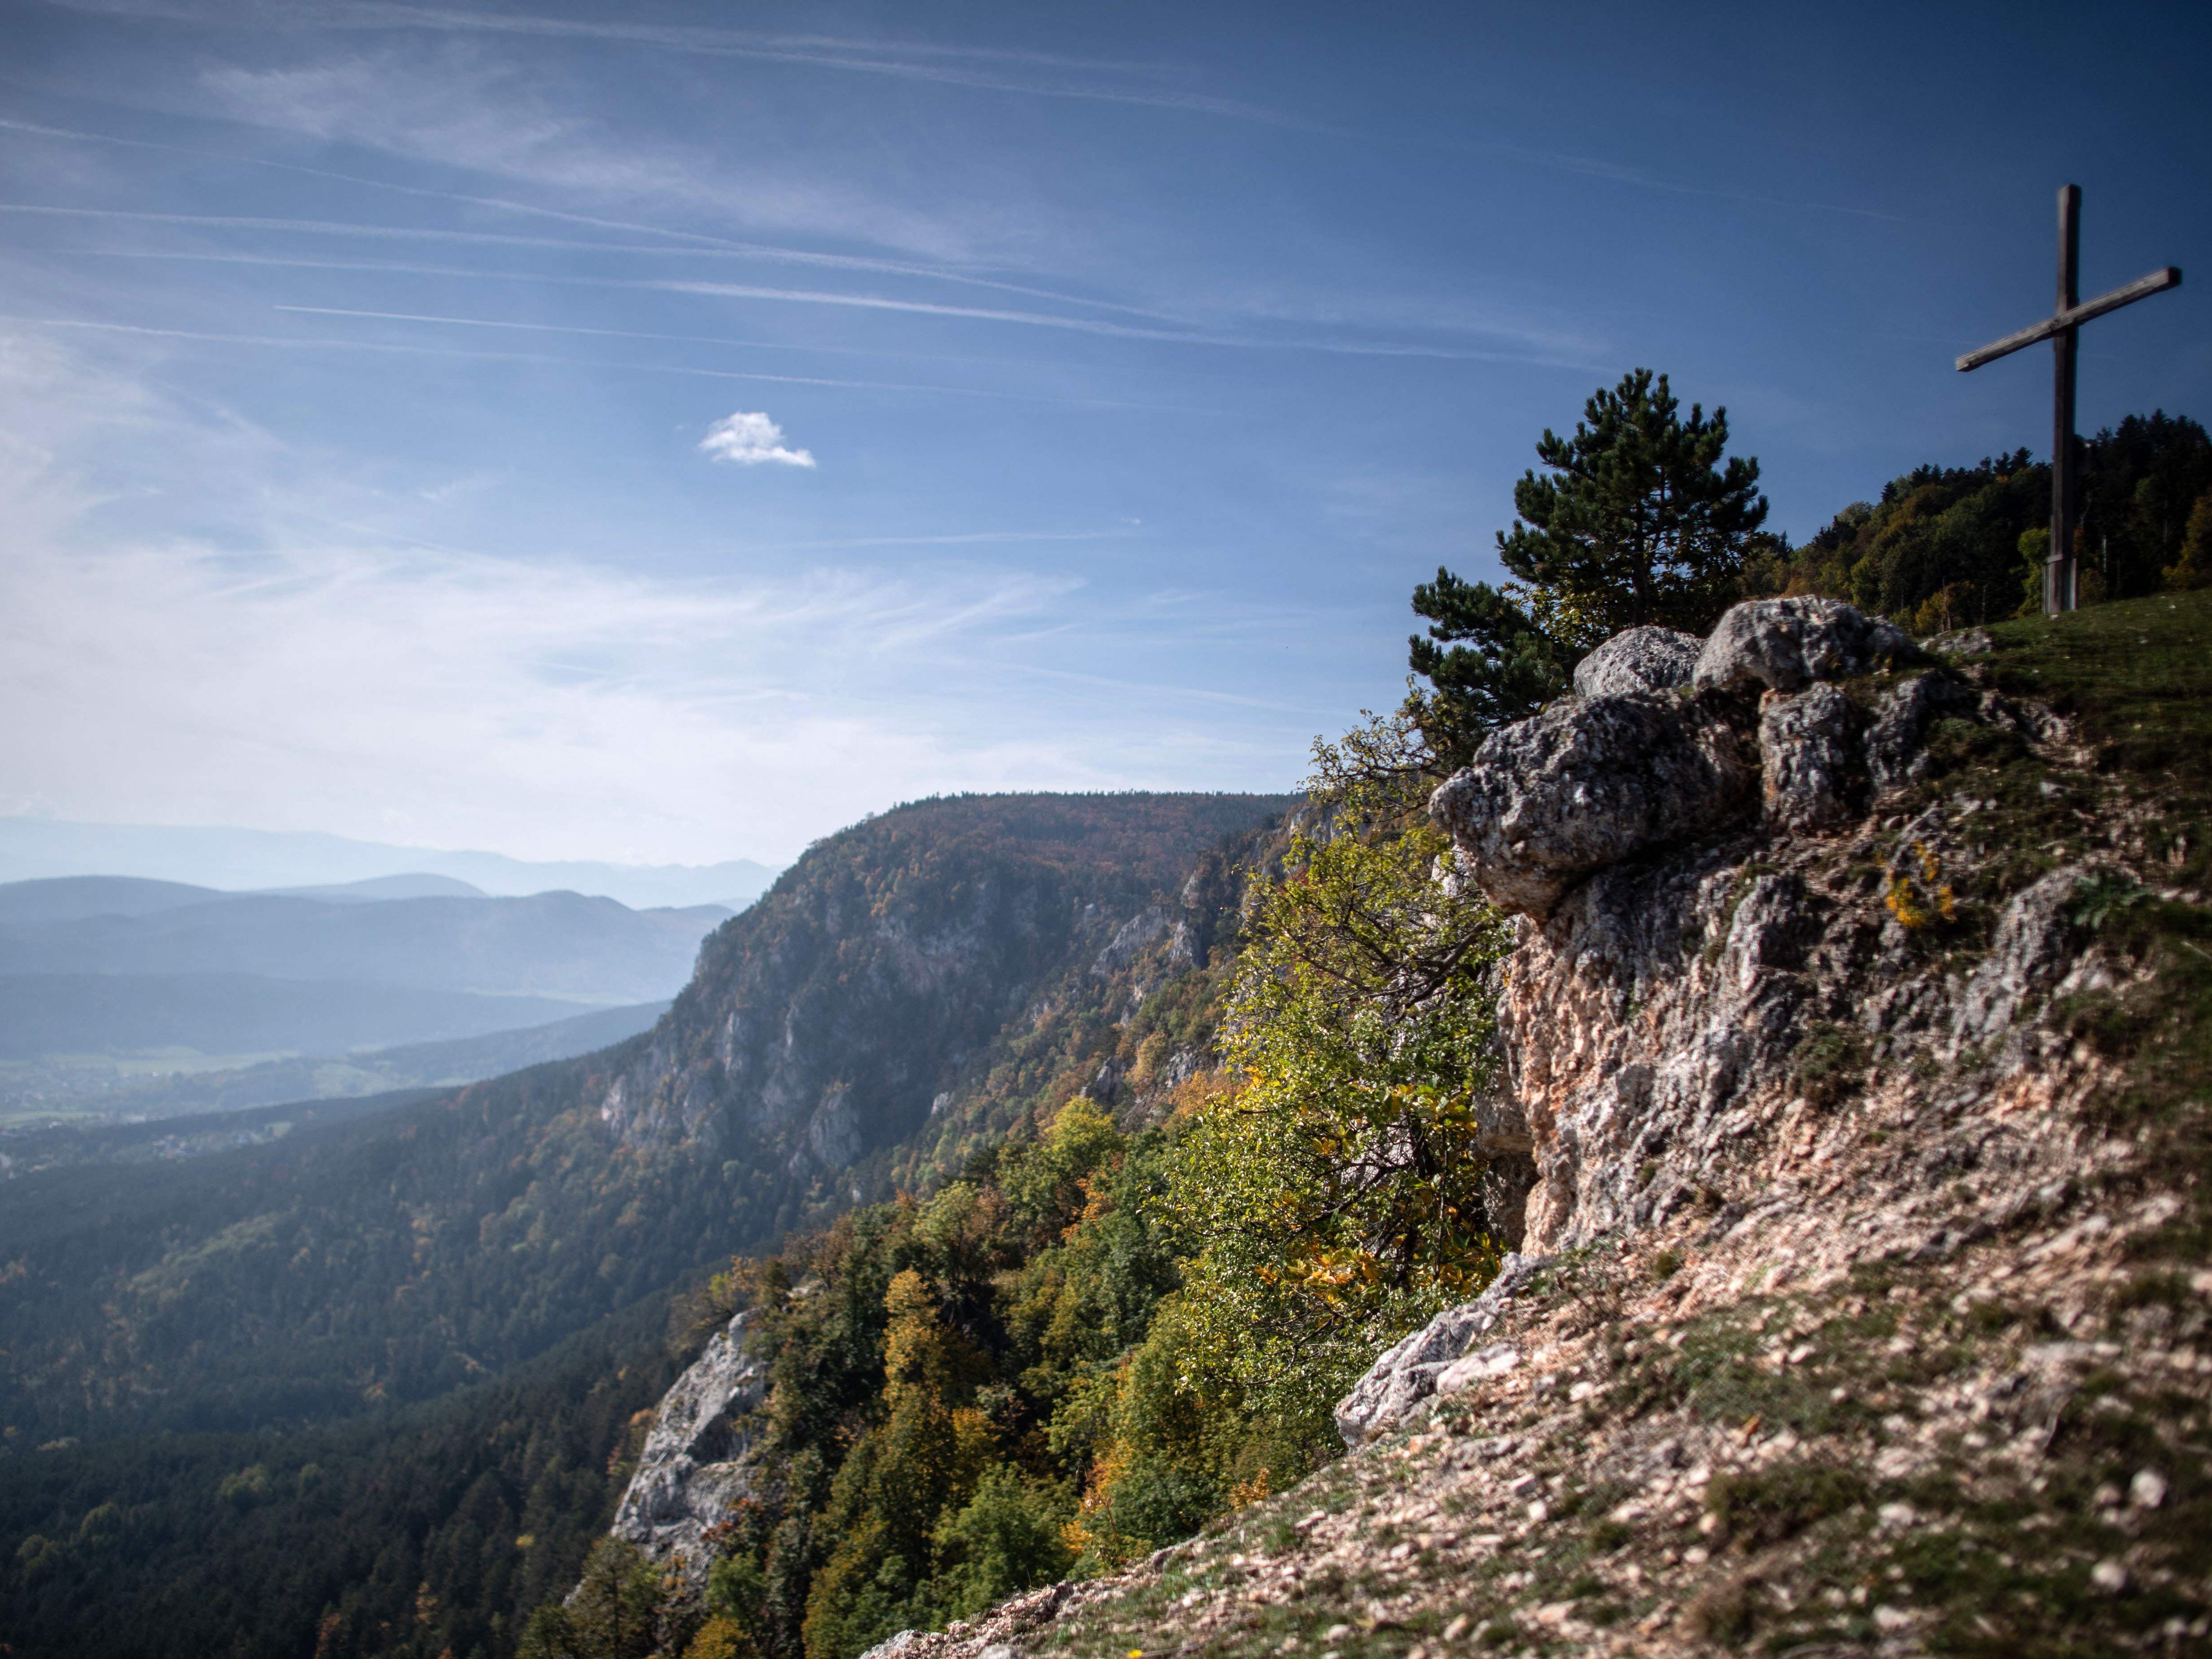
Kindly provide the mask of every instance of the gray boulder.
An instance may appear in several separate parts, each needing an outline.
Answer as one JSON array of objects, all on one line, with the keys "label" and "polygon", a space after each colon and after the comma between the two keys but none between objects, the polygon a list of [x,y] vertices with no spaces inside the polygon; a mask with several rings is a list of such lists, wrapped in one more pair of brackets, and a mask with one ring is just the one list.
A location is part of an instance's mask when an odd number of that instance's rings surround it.
[{"label": "gray boulder", "polygon": [[2069,910],[2088,872],[2078,864],[2055,870],[2012,896],[1999,916],[1990,951],[1971,976],[1957,1006],[1950,1046],[1952,1054],[1970,1045],[1990,1042],[2015,1024],[2036,994],[2048,988],[2078,954],[2084,931],[2073,919]]},{"label": "gray boulder", "polygon": [[1793,831],[1820,830],[1835,827],[1854,817],[1850,798],[1856,769],[1852,738],[1855,722],[1850,699],[1832,684],[1816,684],[1794,695],[1769,691],[1762,700],[1759,728],[1764,811],[1767,822]]},{"label": "gray boulder", "polygon": [[1852,678],[1922,660],[1923,655],[1905,633],[1883,619],[1869,617],[1849,605],[1832,599],[1806,597],[1748,601],[1729,609],[1702,647],[1691,681],[1700,689],[1737,690],[1757,686],[1792,693],[1811,682]]},{"label": "gray boulder", "polygon": [[[1528,1260],[1516,1254],[1507,1255],[1498,1274],[1479,1299],[1443,1311],[1385,1352],[1334,1410],[1334,1423],[1347,1448],[1355,1449],[1399,1425],[1419,1405],[1437,1392],[1438,1377],[1471,1352],[1477,1339],[1498,1326],[1512,1298],[1554,1258],[1547,1256]],[[1498,1374],[1507,1368],[1497,1355]]]},{"label": "gray boulder", "polygon": [[1592,872],[1620,862],[1650,846],[1709,831],[1745,816],[1753,798],[1754,778],[1729,727],[1669,692],[1565,702],[1491,734],[1470,763],[1434,792],[1429,806],[1432,821],[1452,836],[1468,874],[1487,898],[1502,908],[1543,918],[1571,886]]},{"label": "gray boulder", "polygon": [[1937,634],[1921,642],[1923,650],[1955,659],[1977,657],[1992,653],[1996,648],[1993,638],[1984,628],[1973,627]]},{"label": "gray boulder", "polygon": [[1605,641],[1577,665],[1572,676],[1575,692],[1585,697],[1619,696],[1642,691],[1662,691],[1690,683],[1702,642],[1693,635],[1662,627],[1644,626],[1626,629]]}]

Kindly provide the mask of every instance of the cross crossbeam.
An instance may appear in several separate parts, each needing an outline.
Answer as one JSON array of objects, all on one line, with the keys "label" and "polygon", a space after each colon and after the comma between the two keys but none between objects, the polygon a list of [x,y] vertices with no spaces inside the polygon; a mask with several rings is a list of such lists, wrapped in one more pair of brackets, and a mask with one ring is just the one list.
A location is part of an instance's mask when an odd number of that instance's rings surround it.
[{"label": "cross crossbeam", "polygon": [[2077,514],[2073,462],[2078,330],[2082,324],[2181,283],[2181,270],[2171,265],[2082,304],[2078,299],[2080,187],[2066,184],[2058,191],[2058,258],[2057,306],[2052,316],[1955,359],[1958,371],[1967,372],[2047,338],[2054,343],[2054,380],[2052,465],[2053,489],[2050,550],[2045,570],[2045,609],[2047,615],[2074,610],[2078,595],[2073,544]]},{"label": "cross crossbeam", "polygon": [[1960,372],[1971,370],[2145,297],[2181,283],[2181,270],[2171,265],[1961,356],[1955,362]]}]

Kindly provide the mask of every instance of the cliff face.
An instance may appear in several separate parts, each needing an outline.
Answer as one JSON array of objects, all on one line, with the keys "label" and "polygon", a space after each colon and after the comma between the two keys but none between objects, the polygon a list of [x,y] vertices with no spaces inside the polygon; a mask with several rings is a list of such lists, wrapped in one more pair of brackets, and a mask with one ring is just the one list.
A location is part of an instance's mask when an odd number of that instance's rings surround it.
[{"label": "cliff face", "polygon": [[1351,1457],[1118,1579],[1042,1591],[905,1653],[1188,1651],[1438,1655],[1464,1647],[1608,1653],[2203,1651],[2212,1625],[2212,1284],[2203,1175],[2212,1161],[2212,955],[2203,701],[2212,690],[2212,607],[2201,595],[1990,630],[1929,658],[1887,629],[1824,601],[1739,608],[1697,654],[1627,651],[1605,695],[1567,702],[1496,737],[1436,800],[1474,882],[1524,918],[1502,989],[1510,1095],[1537,1150],[1523,1250],[1486,1295],[1395,1346],[1338,1410]]},{"label": "cliff face", "polygon": [[[1477,883],[1524,916],[1500,1007],[1514,1103],[1527,1118],[1541,1176],[1528,1210],[1527,1249],[1551,1253],[1718,1205],[1771,1218],[1808,1206],[1837,1155],[1844,1093],[1878,1101],[1943,1073],[1952,1121],[1972,1120],[1971,1146],[1919,1156],[1896,1173],[1910,1187],[1935,1165],[2025,1174],[2040,1158],[2015,1145],[2002,1098],[2030,1073],[2047,1097],[2069,1086],[2066,1044],[2018,1025],[2071,969],[2063,994],[2095,975],[2069,912],[2100,851],[2021,883],[2021,848],[1994,825],[1974,787],[1939,789],[1945,747],[2079,764],[2064,722],[1929,659],[1891,629],[1831,601],[1780,600],[1738,606],[1673,685],[1568,702],[1494,738],[1437,799]],[[1626,748],[1612,738],[1626,711],[1644,740]]]},{"label": "cliff face", "polygon": [[820,844],[757,906],[708,939],[691,987],[597,1099],[597,1114],[624,1147],[694,1146],[710,1154],[744,1141],[750,1157],[803,1182],[917,1140],[935,1143],[1002,1102],[989,1063],[1021,1036],[1080,1006],[1125,1015],[1162,977],[1204,961],[1237,887],[1224,848],[1288,809],[1285,798],[1217,797],[1030,798],[929,805],[908,824],[881,819]]}]

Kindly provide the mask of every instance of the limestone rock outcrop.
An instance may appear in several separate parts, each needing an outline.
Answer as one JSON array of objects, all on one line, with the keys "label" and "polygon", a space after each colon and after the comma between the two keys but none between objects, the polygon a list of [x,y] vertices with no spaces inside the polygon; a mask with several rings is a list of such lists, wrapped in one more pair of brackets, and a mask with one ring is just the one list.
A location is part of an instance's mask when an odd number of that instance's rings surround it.
[{"label": "limestone rock outcrop", "polygon": [[1978,699],[1969,687],[1946,671],[1936,670],[1917,675],[1884,693],[1866,737],[1866,761],[1871,781],[1877,792],[1887,792],[1912,781],[1925,772],[1923,744],[1929,727],[1947,713],[1967,714],[1978,709]]},{"label": "limestone rock outcrop", "polygon": [[[1455,1364],[1473,1357],[1481,1337],[1496,1327],[1512,1297],[1552,1261],[1550,1257],[1531,1259],[1509,1255],[1495,1279],[1477,1300],[1446,1310],[1384,1352],[1350,1393],[1334,1407],[1334,1424],[1347,1446],[1355,1448],[1400,1422],[1419,1403],[1438,1392],[1440,1376]],[[1492,1355],[1492,1365],[1504,1358]]]},{"label": "limestone rock outcrop", "polygon": [[1437,789],[1430,804],[1432,820],[1451,834],[1477,886],[1499,907],[1536,916],[1547,915],[1567,890],[1594,870],[1613,866],[1656,844],[1702,834],[1740,817],[1754,797],[1755,781],[1731,728],[1669,692],[1565,701],[1490,735],[1468,765]]},{"label": "limestone rock outcrop", "polygon": [[1868,617],[1841,600],[1807,597],[1747,601],[1729,610],[1702,647],[1691,680],[1698,689],[1739,690],[1757,686],[1790,693],[1814,681],[1854,678],[1920,661],[1923,653],[1904,632],[1885,620]]},{"label": "limestone rock outcrop", "polygon": [[753,1316],[747,1310],[712,1337],[701,1356],[673,1384],[659,1406],[635,1474],[623,1496],[610,1532],[659,1560],[678,1564],[694,1577],[703,1573],[711,1556],[703,1537],[748,1492],[752,1476],[745,1455],[753,1441],[746,1421],[766,1401],[767,1369],[748,1352],[744,1332]]},{"label": "limestone rock outcrop", "polygon": [[[1946,718],[1982,721],[2026,737],[2063,735],[2043,711],[2013,705],[1939,666],[1887,684],[1869,677],[1911,659],[1903,635],[1833,601],[1772,600],[1735,606],[1702,648],[1694,692],[1570,699],[1493,734],[1431,801],[1472,878],[1493,901],[1528,918],[1498,979],[1507,1103],[1523,1115],[1538,1170],[1519,1246],[1532,1260],[1712,1213],[1721,1232],[1748,1215],[1785,1215],[1808,1198],[1771,1184],[1777,1146],[1818,1142],[1835,1099],[1868,1079],[1972,1057],[1987,1069],[1977,1088],[2024,1087],[2055,1039],[2037,1023],[2053,996],[2084,981],[2083,939],[2068,909],[2086,872],[2069,865],[2013,893],[1987,921],[1988,947],[1966,973],[1915,949],[1911,930],[1941,921],[1951,878],[1985,855],[1971,803],[1930,801],[1909,816],[1893,811],[1899,792],[1930,775],[1929,734]],[[1495,1328],[1524,1275],[1505,1275],[1484,1299],[1448,1311],[1384,1354],[1337,1409],[1340,1431],[1355,1446],[1404,1420]],[[1978,1129],[1973,1149],[1947,1154],[1971,1164],[2032,1163],[2029,1151],[1996,1152],[2004,1136]],[[1929,911],[1887,902],[1905,882]]]},{"label": "limestone rock outcrop", "polygon": [[[1885,690],[1869,714],[1834,683],[1923,660],[1918,648],[1894,626],[1832,599],[1792,599],[1749,601],[1731,609],[1697,653],[1690,688],[1644,689],[1672,679],[1693,640],[1661,629],[1632,629],[1604,643],[1577,668],[1577,696],[1495,732],[1431,800],[1431,818],[1455,838],[1466,877],[1499,907],[1544,919],[1579,881],[1660,847],[1693,842],[1745,823],[1758,807],[1774,827],[1790,831],[1830,831],[1850,821],[1868,802],[1925,774],[1924,744],[1932,725],[1949,714],[1984,717],[1973,690],[1948,669],[1933,668]],[[1743,693],[1764,688],[1755,714]]]},{"label": "limestone rock outcrop", "polygon": [[1853,814],[1856,756],[1853,741],[1858,722],[1848,696],[1832,684],[1817,684],[1795,694],[1770,691],[1762,698],[1759,730],[1764,814],[1769,822],[1790,830],[1826,830],[1841,823]]},{"label": "limestone rock outcrop", "polygon": [[1629,629],[1607,639],[1577,664],[1571,677],[1575,692],[1586,697],[1627,695],[1640,691],[1660,691],[1690,684],[1702,643],[1696,636],[1663,627],[1644,626]]}]

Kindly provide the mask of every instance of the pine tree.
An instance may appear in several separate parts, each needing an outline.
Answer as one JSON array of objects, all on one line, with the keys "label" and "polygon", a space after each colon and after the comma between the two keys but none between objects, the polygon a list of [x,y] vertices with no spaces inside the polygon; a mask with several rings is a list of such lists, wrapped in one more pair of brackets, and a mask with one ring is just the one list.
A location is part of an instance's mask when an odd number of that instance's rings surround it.
[{"label": "pine tree", "polygon": [[1567,689],[1576,654],[1516,599],[1486,583],[1470,583],[1440,567],[1435,583],[1418,586],[1413,597],[1415,614],[1430,620],[1427,639],[1416,635],[1409,639],[1411,668],[1434,688],[1428,696],[1417,696],[1408,703],[1437,769],[1447,772],[1463,763],[1488,731],[1532,714]]},{"label": "pine tree", "polygon": [[1591,397],[1571,438],[1546,430],[1535,447],[1546,476],[1530,470],[1515,488],[1516,524],[1497,538],[1499,561],[1515,580],[1503,589],[1462,580],[1447,570],[1415,590],[1414,611],[1431,623],[1427,637],[1411,640],[1411,666],[1435,688],[1421,716],[1443,758],[1455,759],[1494,726],[1523,716],[1565,689],[1574,661],[1614,631],[1649,623],[1705,632],[1735,595],[1745,555],[1767,514],[1755,459],[1723,457],[1729,436],[1725,410],[1692,405],[1686,420],[1665,377],[1639,368]]}]

